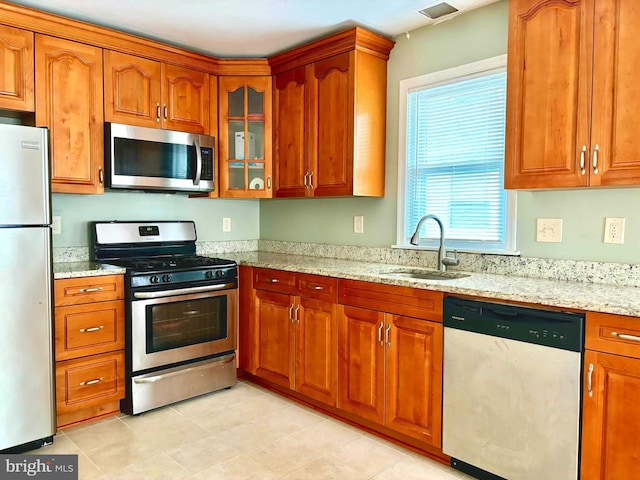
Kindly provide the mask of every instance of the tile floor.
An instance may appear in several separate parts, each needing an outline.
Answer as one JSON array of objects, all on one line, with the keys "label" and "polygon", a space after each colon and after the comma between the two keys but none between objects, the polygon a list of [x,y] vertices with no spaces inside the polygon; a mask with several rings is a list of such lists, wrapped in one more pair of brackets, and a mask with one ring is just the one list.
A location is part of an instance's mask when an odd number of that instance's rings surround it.
[{"label": "tile floor", "polygon": [[53,445],[30,452],[37,454],[79,454],[79,479],[84,480],[132,479],[247,480],[293,479],[380,480],[454,480],[471,478],[463,474],[251,384],[241,382],[232,388],[196,398],[133,417],[124,415],[65,430],[56,435]]}]

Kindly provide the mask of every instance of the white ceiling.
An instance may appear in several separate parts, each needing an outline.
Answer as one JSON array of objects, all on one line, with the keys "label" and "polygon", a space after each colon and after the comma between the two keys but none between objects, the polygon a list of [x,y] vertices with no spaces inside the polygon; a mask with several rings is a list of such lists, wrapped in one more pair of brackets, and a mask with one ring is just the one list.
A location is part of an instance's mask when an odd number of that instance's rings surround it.
[{"label": "white ceiling", "polygon": [[[220,57],[266,57],[357,24],[391,38],[399,34],[454,16],[444,17],[434,21],[419,13],[422,9],[437,4],[441,0],[103,0],[10,0],[10,3],[23,5],[158,40],[191,50]],[[445,0],[462,12],[492,3],[498,0]]]}]

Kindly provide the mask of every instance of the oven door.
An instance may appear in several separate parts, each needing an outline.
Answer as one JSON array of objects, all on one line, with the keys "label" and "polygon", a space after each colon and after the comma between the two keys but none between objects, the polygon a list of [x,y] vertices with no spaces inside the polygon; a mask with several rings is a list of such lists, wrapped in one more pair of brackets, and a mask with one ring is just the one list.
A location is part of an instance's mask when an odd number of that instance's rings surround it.
[{"label": "oven door", "polygon": [[131,307],[132,372],[135,372],[192,360],[211,355],[236,350],[237,294],[237,288],[220,290],[220,285],[212,285],[174,290],[134,292]]}]

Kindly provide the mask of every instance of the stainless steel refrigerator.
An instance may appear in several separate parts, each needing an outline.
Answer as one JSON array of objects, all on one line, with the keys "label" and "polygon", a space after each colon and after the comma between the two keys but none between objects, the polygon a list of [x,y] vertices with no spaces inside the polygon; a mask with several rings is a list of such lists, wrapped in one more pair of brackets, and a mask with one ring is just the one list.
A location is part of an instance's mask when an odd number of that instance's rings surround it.
[{"label": "stainless steel refrigerator", "polygon": [[53,360],[51,227],[50,187],[47,129],[14,125],[0,124],[0,276],[2,283],[0,290],[0,450],[18,451],[42,445],[43,441],[50,442],[55,431],[54,375]]}]

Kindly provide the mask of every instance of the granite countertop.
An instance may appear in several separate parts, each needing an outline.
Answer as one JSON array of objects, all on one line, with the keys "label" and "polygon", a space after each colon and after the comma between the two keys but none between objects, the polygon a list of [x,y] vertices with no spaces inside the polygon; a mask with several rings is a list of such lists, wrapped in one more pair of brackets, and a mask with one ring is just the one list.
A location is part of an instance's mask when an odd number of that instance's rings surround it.
[{"label": "granite countertop", "polygon": [[[242,265],[329,276],[439,291],[448,293],[470,295],[500,300],[523,302],[571,309],[584,310],[635,316],[640,316],[640,289],[632,287],[581,282],[560,281],[523,277],[469,272],[469,277],[447,280],[426,280],[394,277],[387,274],[399,270],[415,269],[410,266],[335,259],[331,258],[260,252],[243,252],[218,255],[235,261]],[[88,262],[54,263],[54,278],[63,278],[120,273],[124,273],[124,269],[104,266]],[[423,267],[414,270],[425,270]]]},{"label": "granite countertop", "polygon": [[53,266],[54,279],[59,279],[83,277],[117,274],[125,274],[125,269],[124,268],[87,261],[83,261],[79,262],[68,262],[54,263]]}]

